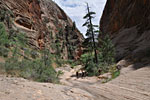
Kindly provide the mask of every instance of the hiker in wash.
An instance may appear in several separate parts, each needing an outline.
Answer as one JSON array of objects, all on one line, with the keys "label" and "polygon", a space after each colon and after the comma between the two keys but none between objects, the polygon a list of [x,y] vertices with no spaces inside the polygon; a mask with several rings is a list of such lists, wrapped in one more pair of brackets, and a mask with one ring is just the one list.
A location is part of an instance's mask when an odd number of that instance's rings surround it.
[{"label": "hiker in wash", "polygon": [[86,72],[84,67],[80,67],[76,69],[76,76],[77,78],[82,77],[86,77],[87,76],[87,72]]}]

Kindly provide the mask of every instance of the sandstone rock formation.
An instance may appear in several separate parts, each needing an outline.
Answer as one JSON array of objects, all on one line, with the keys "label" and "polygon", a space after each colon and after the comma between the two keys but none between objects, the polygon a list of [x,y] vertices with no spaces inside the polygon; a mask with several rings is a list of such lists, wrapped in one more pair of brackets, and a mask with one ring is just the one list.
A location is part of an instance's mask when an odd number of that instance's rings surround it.
[{"label": "sandstone rock formation", "polygon": [[107,0],[107,2],[101,19],[100,24],[101,31],[106,34],[110,34],[114,44],[116,48],[116,54],[117,60],[122,60],[120,59],[127,58],[134,59],[134,61],[138,61],[138,62],[147,60],[145,59],[149,57],[150,57],[150,14],[150,1],[148,0]]},{"label": "sandstone rock formation", "polygon": [[34,48],[42,49],[45,47],[51,51],[51,53],[56,53],[56,48],[53,47],[59,42],[59,47],[61,51],[63,59],[67,59],[70,52],[71,54],[72,52],[73,56],[76,56],[75,52],[76,50],[71,51],[70,48],[74,47],[76,48],[80,47],[80,45],[84,39],[82,35],[78,30],[75,25],[71,20],[60,7],[51,0],[0,0],[0,9],[1,13],[4,12],[4,15],[1,14],[1,19],[5,24],[9,32],[10,29],[17,30],[18,32],[22,32],[26,33],[29,40],[29,44]]},{"label": "sandstone rock formation", "polygon": [[54,84],[48,83],[42,83],[34,82],[24,79],[20,78],[6,77],[4,75],[0,75],[0,100],[150,100],[150,87],[149,89],[150,83],[150,66],[147,66],[143,68],[136,70],[134,70],[133,65],[130,65],[130,67],[124,68],[121,71],[121,75],[117,78],[107,83],[103,84],[101,84],[101,80],[99,80],[95,77],[91,77],[81,78],[71,77],[75,74],[72,68],[71,70],[70,67],[66,68],[58,68],[64,72],[64,75],[61,76],[61,81],[63,85]]}]

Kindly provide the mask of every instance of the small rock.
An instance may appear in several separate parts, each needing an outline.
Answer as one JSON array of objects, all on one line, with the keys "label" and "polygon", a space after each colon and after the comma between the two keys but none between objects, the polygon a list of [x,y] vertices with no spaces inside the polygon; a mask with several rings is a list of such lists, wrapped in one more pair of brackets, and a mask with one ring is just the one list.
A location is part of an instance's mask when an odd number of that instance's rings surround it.
[{"label": "small rock", "polygon": [[126,60],[122,60],[117,63],[117,67],[120,69],[124,67],[127,67],[128,66],[128,62]]},{"label": "small rock", "polygon": [[111,73],[106,73],[97,77],[100,79],[110,79],[112,77]]}]

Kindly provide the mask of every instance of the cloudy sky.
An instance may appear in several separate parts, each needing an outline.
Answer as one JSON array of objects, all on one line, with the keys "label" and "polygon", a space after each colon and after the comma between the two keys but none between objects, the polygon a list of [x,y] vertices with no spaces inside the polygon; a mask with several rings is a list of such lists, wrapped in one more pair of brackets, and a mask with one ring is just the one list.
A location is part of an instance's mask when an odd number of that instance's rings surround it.
[{"label": "cloudy sky", "polygon": [[90,8],[91,6],[91,11],[97,12],[96,13],[96,15],[94,20],[93,21],[94,24],[99,25],[100,18],[102,14],[106,1],[107,0],[52,0],[54,1],[62,8],[73,21],[75,21],[78,28],[84,35],[86,31],[86,27],[82,27],[82,23],[83,25],[85,21],[83,18],[83,15],[84,17],[87,11],[86,10],[86,2],[89,3]]}]

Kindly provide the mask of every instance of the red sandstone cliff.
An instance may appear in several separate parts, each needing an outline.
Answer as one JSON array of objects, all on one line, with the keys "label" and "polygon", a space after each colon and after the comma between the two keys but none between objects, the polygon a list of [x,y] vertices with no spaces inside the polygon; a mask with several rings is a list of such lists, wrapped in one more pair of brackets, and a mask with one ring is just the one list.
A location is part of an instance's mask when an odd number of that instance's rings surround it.
[{"label": "red sandstone cliff", "polygon": [[107,2],[101,19],[100,24],[101,31],[106,34],[110,34],[111,36],[116,49],[116,54],[117,60],[119,60],[125,58],[129,58],[138,59],[138,61],[141,61],[145,59],[146,58],[150,57],[150,0],[107,0]]},{"label": "red sandstone cliff", "polygon": [[[0,0],[0,10],[1,12],[4,11],[8,13],[4,16],[9,18],[11,21],[12,22],[8,22],[6,19],[6,18],[3,20],[8,30],[10,29],[19,30],[17,31],[26,33],[29,40],[29,43],[31,47],[40,49],[47,48],[52,52],[50,53],[54,53],[57,51],[52,47],[56,44],[56,40],[58,40],[59,38],[61,52],[63,58],[67,59],[68,57],[69,50],[68,49],[68,43],[69,45],[69,46],[73,46],[77,48],[79,47],[83,40],[84,39],[82,35],[78,30],[75,26],[74,28],[73,22],[71,20],[60,7],[51,0]],[[76,56],[75,51],[76,51],[74,48],[74,51],[72,51],[73,56]]]}]

